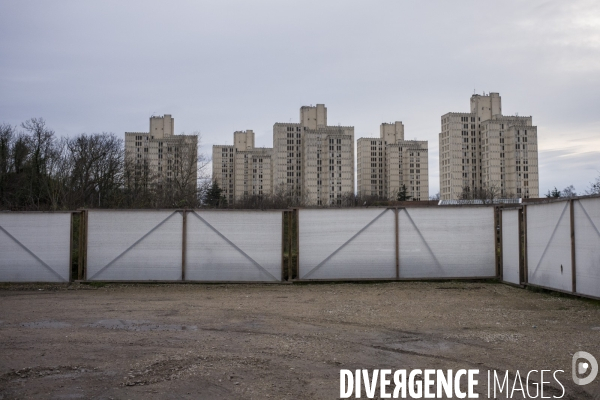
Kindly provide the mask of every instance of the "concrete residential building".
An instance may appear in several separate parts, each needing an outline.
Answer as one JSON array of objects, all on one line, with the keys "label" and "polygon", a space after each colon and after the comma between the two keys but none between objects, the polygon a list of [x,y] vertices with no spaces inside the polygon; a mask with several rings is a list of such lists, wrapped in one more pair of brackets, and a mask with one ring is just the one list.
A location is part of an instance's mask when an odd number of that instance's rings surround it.
[{"label": "concrete residential building", "polygon": [[440,196],[442,200],[460,199],[464,187],[470,190],[493,190],[501,197],[537,198],[539,193],[537,127],[532,125],[532,117],[506,116],[502,115],[500,94],[491,92],[487,95],[472,95],[471,100],[471,113],[447,113],[441,117],[441,132],[439,136],[440,156],[439,160],[440,184]]},{"label": "concrete residential building", "polygon": [[174,135],[174,119],[169,113],[162,116],[151,116],[149,132],[125,132],[125,145],[127,165],[135,171],[135,180],[145,185],[160,185],[173,182],[187,182],[195,188],[197,184],[197,171],[198,137],[194,135]]},{"label": "concrete residential building", "polygon": [[272,148],[255,148],[255,133],[251,130],[234,132],[234,145],[214,145],[212,158],[213,164],[213,173],[212,177],[223,191],[223,195],[230,203],[244,196],[268,194],[272,194]]},{"label": "concrete residential building", "polygon": [[354,127],[344,126],[327,126],[327,109],[322,103],[315,106],[303,106],[300,110],[300,123],[275,123],[273,129],[273,190],[285,190],[305,199],[308,204],[321,205],[334,205],[341,204],[343,194],[354,193]]},{"label": "concrete residential building", "polygon": [[376,196],[393,200],[397,198],[398,193],[404,185],[411,200],[428,200],[429,196],[428,171],[428,141],[418,141],[404,140],[404,125],[399,121],[389,124],[384,122],[380,127],[380,138],[359,138],[357,144],[358,194]]}]

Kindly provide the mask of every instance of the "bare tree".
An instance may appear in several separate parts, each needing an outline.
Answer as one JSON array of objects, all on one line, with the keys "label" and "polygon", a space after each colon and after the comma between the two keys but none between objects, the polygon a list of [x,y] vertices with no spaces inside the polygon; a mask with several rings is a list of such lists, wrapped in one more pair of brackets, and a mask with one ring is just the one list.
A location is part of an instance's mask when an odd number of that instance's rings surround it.
[{"label": "bare tree", "polygon": [[3,208],[15,209],[46,209],[49,202],[47,188],[48,180],[51,179],[49,165],[54,157],[54,131],[47,128],[43,119],[39,118],[33,118],[20,125],[23,131],[18,132],[16,128],[6,124],[0,125],[0,203]]},{"label": "bare tree", "polygon": [[498,187],[494,185],[489,186],[480,188],[473,188],[469,186],[463,186],[460,198],[462,200],[481,200],[485,203],[491,203],[502,196],[504,198],[512,198],[516,197],[512,194],[505,194]]},{"label": "bare tree", "polygon": [[154,195],[153,187],[157,178],[151,171],[147,160],[134,160],[131,156],[126,154],[124,162],[123,173],[124,186],[123,189],[124,202],[123,207],[132,208],[153,208],[152,204]]},{"label": "bare tree", "polygon": [[573,185],[569,185],[561,191],[561,197],[567,198],[571,198],[577,196],[576,190],[575,189]]},{"label": "bare tree", "polygon": [[392,205],[389,199],[383,196],[368,194],[364,192],[363,193],[359,193],[355,196],[354,203],[356,207],[384,206]]},{"label": "bare tree", "polygon": [[16,136],[15,128],[8,124],[2,124],[0,127],[0,205],[8,205],[10,202],[8,198],[11,176],[14,172],[14,163],[13,156],[15,136]]},{"label": "bare tree", "polygon": [[305,207],[310,205],[310,202],[308,194],[305,190],[301,190],[286,186],[283,182],[281,184],[275,187],[274,194],[274,200],[277,204],[281,204],[283,207],[281,208],[298,207]]},{"label": "bare tree", "polygon": [[25,209],[29,208],[27,164],[30,151],[26,135],[22,133],[17,133],[14,129],[12,134],[6,134],[5,138],[8,144],[8,159],[7,168],[1,179],[2,183],[1,196],[0,201],[4,208],[11,209]]},{"label": "bare tree", "polygon": [[310,207],[315,205],[310,200],[308,193],[304,190],[300,191],[297,189],[291,188],[284,184],[281,184],[275,187],[274,193],[256,194],[249,194],[238,197],[233,202],[228,204],[228,208],[243,209],[283,209],[293,207]]},{"label": "bare tree", "polygon": [[69,187],[69,183],[72,170],[72,161],[68,153],[68,139],[62,138],[52,146],[52,151],[49,156],[47,164],[48,172],[48,179],[46,179],[44,187],[49,201],[49,206],[51,210],[57,210],[65,207],[68,203]]},{"label": "bare tree", "polygon": [[168,176],[163,181],[163,189],[161,192],[163,199],[164,205],[168,207],[198,207],[198,179],[199,167],[198,150],[189,146],[181,145],[175,145],[166,153],[167,171]]},{"label": "bare tree", "polygon": [[589,189],[587,189],[585,193],[588,195],[599,195],[600,193],[600,174],[593,183],[591,181]]},{"label": "bare tree", "polygon": [[71,170],[70,182],[71,198],[69,202],[72,207],[120,207],[122,200],[122,190],[124,186],[123,172],[124,162],[123,140],[112,134],[105,133],[88,135],[83,134],[68,141]]},{"label": "bare tree", "polygon": [[26,134],[25,138],[29,151],[26,170],[27,171],[26,190],[27,202],[36,209],[43,209],[47,203],[45,193],[46,180],[49,177],[48,164],[53,155],[54,149],[54,131],[46,127],[45,121],[41,118],[32,118],[21,124]]}]

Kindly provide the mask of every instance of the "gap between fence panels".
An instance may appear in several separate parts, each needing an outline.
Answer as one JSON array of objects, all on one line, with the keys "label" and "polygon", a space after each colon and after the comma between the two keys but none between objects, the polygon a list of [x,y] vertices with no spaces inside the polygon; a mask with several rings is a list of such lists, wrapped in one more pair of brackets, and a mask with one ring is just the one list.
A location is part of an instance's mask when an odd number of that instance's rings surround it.
[{"label": "gap between fence panels", "polygon": [[521,288],[522,289],[526,288],[527,285],[523,284],[518,284],[511,282],[501,280],[500,283],[517,288]]}]

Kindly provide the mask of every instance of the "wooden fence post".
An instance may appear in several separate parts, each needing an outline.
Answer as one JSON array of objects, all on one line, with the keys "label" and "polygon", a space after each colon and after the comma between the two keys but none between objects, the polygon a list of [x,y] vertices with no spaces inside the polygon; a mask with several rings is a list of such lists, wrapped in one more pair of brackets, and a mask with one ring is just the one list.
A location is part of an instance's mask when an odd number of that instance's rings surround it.
[{"label": "wooden fence post", "polygon": [[503,208],[498,205],[497,217],[498,227],[497,231],[498,239],[498,243],[496,252],[498,253],[498,267],[497,273],[499,280],[503,281],[503,229],[502,225],[503,217]]},{"label": "wooden fence post", "polygon": [[300,255],[299,240],[299,209],[294,209],[294,213],[293,217],[295,229],[294,230],[296,237],[295,243],[295,247],[297,251],[296,263],[295,264],[296,278],[298,279],[300,278],[299,273],[299,259]]},{"label": "wooden fence post", "polygon": [[523,281],[526,285],[528,282],[528,259],[527,236],[527,205],[523,205],[523,248],[524,246],[523,253]]},{"label": "wooden fence post", "polygon": [[400,279],[399,268],[400,267],[399,260],[400,256],[399,241],[399,215],[398,208],[394,208],[395,222],[395,259],[396,257],[395,263],[395,267],[396,279]]},{"label": "wooden fence post", "polygon": [[73,228],[74,218],[74,212],[70,212],[70,224],[69,245],[69,282],[73,282],[73,250],[74,250],[73,246],[74,232]]},{"label": "wooden fence post", "polygon": [[182,212],[182,256],[181,261],[182,277],[182,281],[186,280],[185,272],[186,274],[186,256],[187,234],[187,211],[185,208]]},{"label": "wooden fence post", "polygon": [[524,255],[523,257],[524,251],[524,246],[523,223],[523,207],[518,209],[518,254],[519,266],[518,264],[519,270],[519,284],[522,284],[524,281]]},{"label": "wooden fence post", "polygon": [[576,283],[576,256],[575,249],[576,251],[575,244],[575,231],[574,208],[574,200],[570,198],[570,228],[571,250],[572,277],[572,292],[575,293],[577,292]]}]

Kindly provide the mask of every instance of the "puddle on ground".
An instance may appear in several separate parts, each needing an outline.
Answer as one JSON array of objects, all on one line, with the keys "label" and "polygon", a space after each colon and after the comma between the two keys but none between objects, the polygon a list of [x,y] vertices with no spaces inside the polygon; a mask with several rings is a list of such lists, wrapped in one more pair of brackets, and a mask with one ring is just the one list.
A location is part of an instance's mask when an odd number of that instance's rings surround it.
[{"label": "puddle on ground", "polygon": [[108,320],[100,320],[96,322],[84,325],[85,327],[100,328],[119,330],[144,331],[174,331],[197,330],[197,326],[195,325],[187,326],[189,325],[163,324],[157,324],[150,321],[140,320],[106,319]]},{"label": "puddle on ground", "polygon": [[386,347],[396,350],[417,352],[418,353],[434,353],[448,351],[457,346],[455,344],[444,340],[427,340],[416,338],[386,343]]},{"label": "puddle on ground", "polygon": [[456,342],[442,338],[430,337],[426,335],[422,335],[409,333],[398,333],[391,335],[386,335],[380,339],[381,346],[377,347],[390,350],[403,352],[404,351],[423,354],[424,355],[434,355],[447,354],[466,349],[470,347],[469,345]]},{"label": "puddle on ground", "polygon": [[57,321],[35,321],[37,322],[32,322],[22,323],[21,326],[29,328],[66,328],[71,326],[71,324],[63,322]]}]

